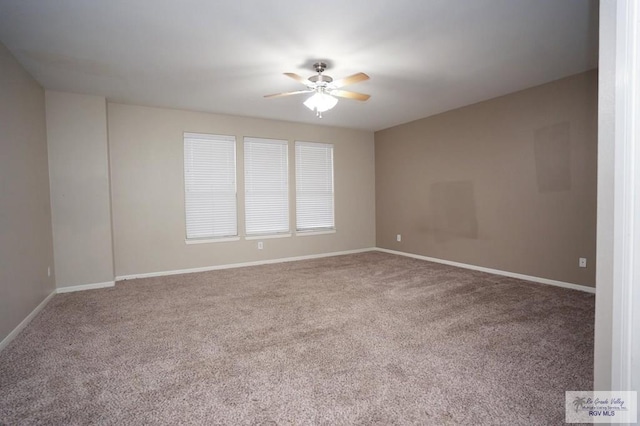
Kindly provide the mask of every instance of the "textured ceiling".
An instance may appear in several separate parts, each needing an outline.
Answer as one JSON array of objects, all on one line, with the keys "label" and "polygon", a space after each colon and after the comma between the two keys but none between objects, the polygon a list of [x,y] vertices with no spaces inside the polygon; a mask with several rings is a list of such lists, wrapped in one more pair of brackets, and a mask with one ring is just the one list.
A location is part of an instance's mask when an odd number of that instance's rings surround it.
[{"label": "textured ceiling", "polygon": [[[374,130],[382,129],[582,72],[597,67],[597,0],[325,0],[321,1],[285,0],[162,0],[55,0],[0,0],[0,38],[27,70],[47,89],[102,95],[113,101]],[[262,95],[304,88],[281,73],[293,71],[305,77],[312,75],[311,64],[321,58],[330,64],[327,74],[337,79],[360,71],[370,74],[371,80],[345,88],[373,96],[366,102],[342,100],[320,120],[302,105],[306,95],[264,100]]]}]

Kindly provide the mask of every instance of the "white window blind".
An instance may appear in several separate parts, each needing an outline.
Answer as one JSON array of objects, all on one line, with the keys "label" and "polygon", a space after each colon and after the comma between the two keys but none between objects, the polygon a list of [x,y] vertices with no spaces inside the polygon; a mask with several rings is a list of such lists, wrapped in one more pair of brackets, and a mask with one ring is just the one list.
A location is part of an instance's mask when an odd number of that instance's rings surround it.
[{"label": "white window blind", "polygon": [[296,154],[296,230],[303,231],[329,229],[334,229],[334,192],[333,169],[333,144],[328,144],[301,142],[296,142],[295,146]]},{"label": "white window blind", "polygon": [[210,135],[190,133],[184,133],[184,163],[185,185],[186,227],[186,239],[199,239],[237,236],[236,158],[236,145],[235,138],[231,136]]},{"label": "white window blind", "polygon": [[244,138],[245,208],[245,223],[247,235],[284,233],[289,232],[288,161],[288,141],[254,138]]}]

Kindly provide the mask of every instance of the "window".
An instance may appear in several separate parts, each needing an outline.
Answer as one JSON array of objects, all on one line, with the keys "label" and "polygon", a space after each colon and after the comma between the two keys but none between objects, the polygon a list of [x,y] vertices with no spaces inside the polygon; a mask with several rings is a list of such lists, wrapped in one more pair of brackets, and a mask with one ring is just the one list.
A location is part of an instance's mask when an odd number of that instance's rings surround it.
[{"label": "window", "polygon": [[288,168],[288,142],[280,140],[244,138],[245,208],[245,226],[247,235],[287,233],[289,229]]},{"label": "window", "polygon": [[237,236],[236,165],[236,147],[235,138],[231,136],[208,135],[191,133],[184,133],[184,140],[185,208],[186,212],[186,240],[218,238]]},{"label": "window", "polygon": [[297,231],[329,230],[335,228],[334,217],[334,194],[333,171],[333,145],[328,144],[301,142],[296,142],[295,146],[296,154],[296,227]]}]

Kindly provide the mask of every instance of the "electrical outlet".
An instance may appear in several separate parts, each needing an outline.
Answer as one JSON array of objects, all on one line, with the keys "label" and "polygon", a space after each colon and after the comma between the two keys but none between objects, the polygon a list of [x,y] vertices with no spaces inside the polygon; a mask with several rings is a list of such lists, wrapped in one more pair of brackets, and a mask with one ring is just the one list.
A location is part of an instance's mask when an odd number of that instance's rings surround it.
[{"label": "electrical outlet", "polygon": [[49,278],[51,275],[51,268],[50,265],[47,269],[47,274]]},{"label": "electrical outlet", "polygon": [[584,268],[586,268],[587,264],[587,259],[585,258],[579,258],[579,267]]},{"label": "electrical outlet", "polygon": [[401,242],[401,234],[397,234],[396,238],[397,242]]},{"label": "electrical outlet", "polygon": [[258,249],[261,250],[263,249],[263,242],[261,241],[259,242],[258,243]]}]

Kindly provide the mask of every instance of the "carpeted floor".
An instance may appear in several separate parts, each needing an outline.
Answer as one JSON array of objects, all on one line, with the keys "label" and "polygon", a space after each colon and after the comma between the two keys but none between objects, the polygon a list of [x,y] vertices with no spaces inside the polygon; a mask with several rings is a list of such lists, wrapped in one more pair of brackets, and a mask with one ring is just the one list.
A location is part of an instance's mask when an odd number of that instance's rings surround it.
[{"label": "carpeted floor", "polygon": [[564,419],[564,390],[592,390],[594,295],[376,252],[359,254],[280,264],[119,282],[115,288],[56,295],[30,325],[0,354],[0,424],[16,424],[404,424],[562,424]]}]

